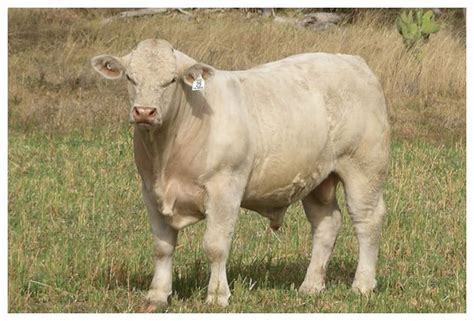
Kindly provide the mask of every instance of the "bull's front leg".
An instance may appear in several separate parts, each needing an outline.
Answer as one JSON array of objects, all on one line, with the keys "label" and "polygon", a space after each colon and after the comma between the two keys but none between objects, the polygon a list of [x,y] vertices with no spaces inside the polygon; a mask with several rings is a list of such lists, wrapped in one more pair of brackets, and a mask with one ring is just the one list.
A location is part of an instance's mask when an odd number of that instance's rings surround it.
[{"label": "bull's front leg", "polygon": [[206,207],[206,228],[204,236],[203,245],[204,251],[209,260],[210,268],[210,278],[206,302],[212,304],[216,304],[227,307],[230,294],[226,273],[226,263],[228,258],[235,226],[239,214],[241,198],[243,191],[239,186],[240,184],[225,179],[223,180],[216,180],[210,184],[206,185],[208,196]]},{"label": "bull's front leg", "polygon": [[146,296],[146,302],[143,309],[147,312],[151,312],[162,306],[168,305],[168,298],[172,291],[172,258],[177,239],[178,231],[174,229],[165,222],[163,216],[159,211],[153,194],[147,191],[143,187],[143,196],[149,215],[149,219],[152,229],[154,243],[155,265],[154,275],[151,284],[150,288]]}]

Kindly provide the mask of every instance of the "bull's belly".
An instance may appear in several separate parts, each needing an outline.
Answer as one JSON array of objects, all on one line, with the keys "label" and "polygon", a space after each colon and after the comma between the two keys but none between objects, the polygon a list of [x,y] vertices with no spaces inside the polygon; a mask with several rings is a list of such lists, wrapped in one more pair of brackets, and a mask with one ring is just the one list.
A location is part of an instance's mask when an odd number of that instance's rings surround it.
[{"label": "bull's belly", "polygon": [[269,128],[268,122],[259,125],[254,132],[255,140],[253,165],[241,203],[243,207],[255,210],[261,208],[281,208],[289,205],[305,197],[334,170],[334,151],[329,138],[329,127],[325,110],[317,104],[303,104],[294,106],[291,112],[282,113],[288,118],[273,116],[272,122],[278,125]]},{"label": "bull's belly", "polygon": [[259,212],[265,211],[267,209],[286,207],[295,202],[305,197],[313,190],[329,175],[332,170],[329,166],[322,167],[320,166],[312,172],[308,174],[304,174],[298,173],[294,178],[283,185],[272,185],[272,177],[266,177],[260,181],[254,181],[248,186],[244,194],[241,204],[242,207]]}]

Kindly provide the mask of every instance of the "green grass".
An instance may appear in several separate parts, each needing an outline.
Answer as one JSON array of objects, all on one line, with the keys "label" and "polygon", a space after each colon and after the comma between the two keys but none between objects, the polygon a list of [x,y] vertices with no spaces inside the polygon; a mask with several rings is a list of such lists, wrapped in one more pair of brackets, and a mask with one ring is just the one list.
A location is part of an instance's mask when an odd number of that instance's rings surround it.
[{"label": "green grass", "polygon": [[[343,212],[343,225],[328,269],[327,291],[317,296],[302,296],[296,291],[303,279],[308,264],[311,244],[309,226],[299,204],[291,207],[280,232],[270,233],[267,220],[251,212],[243,211],[236,231],[228,271],[232,295],[230,305],[224,309],[204,304],[208,277],[207,260],[202,252],[201,243],[205,221],[181,231],[175,256],[172,303],[167,311],[176,312],[466,312],[466,206],[465,147],[461,138],[458,143],[446,145],[413,140],[394,141],[392,145],[390,172],[386,187],[386,202],[388,207],[378,268],[378,289],[368,298],[351,293],[350,287],[357,263],[357,244],[347,212]],[[77,129],[61,132],[32,131],[9,127],[9,258],[9,312],[121,312],[136,311],[142,302],[151,280],[153,267],[151,234],[139,188],[139,179],[133,162],[130,127],[119,126]]]}]

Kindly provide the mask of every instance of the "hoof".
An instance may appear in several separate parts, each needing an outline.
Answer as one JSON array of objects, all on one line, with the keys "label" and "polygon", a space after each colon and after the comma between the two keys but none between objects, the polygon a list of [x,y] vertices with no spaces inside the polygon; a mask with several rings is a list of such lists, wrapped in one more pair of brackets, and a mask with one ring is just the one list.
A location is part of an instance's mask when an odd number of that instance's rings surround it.
[{"label": "hoof", "polygon": [[145,301],[139,310],[144,313],[149,313],[164,309],[165,308],[169,305],[169,294],[156,289],[150,289],[147,294],[145,300]]},{"label": "hoof", "polygon": [[228,306],[229,302],[229,299],[230,295],[208,295],[206,301],[207,304],[211,304],[212,305],[214,304],[224,307]]},{"label": "hoof", "polygon": [[156,312],[165,308],[169,305],[168,304],[167,302],[152,302],[147,300],[146,302],[142,304],[143,305],[139,308],[139,312],[144,313],[151,313]]},{"label": "hoof", "polygon": [[377,283],[375,280],[363,282],[355,280],[352,285],[352,291],[359,294],[365,295],[369,295],[373,292],[375,288]]},{"label": "hoof", "polygon": [[307,283],[303,283],[300,287],[298,291],[303,294],[308,295],[313,295],[318,294],[322,292],[326,289],[324,282],[320,283],[312,284],[311,285]]}]

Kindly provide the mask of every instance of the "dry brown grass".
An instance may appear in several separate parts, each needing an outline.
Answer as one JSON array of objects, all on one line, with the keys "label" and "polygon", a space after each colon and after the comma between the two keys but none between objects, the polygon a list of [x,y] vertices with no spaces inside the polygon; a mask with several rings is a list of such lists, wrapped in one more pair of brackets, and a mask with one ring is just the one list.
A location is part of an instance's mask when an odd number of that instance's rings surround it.
[{"label": "dry brown grass", "polygon": [[448,23],[444,23],[440,32],[432,36],[419,59],[406,50],[393,23],[383,23],[378,12],[362,12],[355,23],[347,24],[330,31],[320,33],[296,28],[290,25],[278,24],[269,19],[243,16],[239,11],[209,14],[195,12],[195,19],[188,19],[184,15],[172,14],[117,20],[105,25],[100,24],[104,17],[112,14],[113,10],[75,10],[71,9],[53,10],[9,9],[9,127],[42,128],[50,131],[67,130],[74,127],[93,126],[125,122],[127,106],[126,91],[123,83],[103,81],[93,73],[89,65],[89,58],[100,53],[125,54],[141,40],[154,37],[167,39],[178,49],[199,60],[221,69],[243,69],[298,53],[316,51],[348,53],[363,56],[382,82],[389,106],[395,136],[403,138],[422,138],[434,141],[449,141],[463,139],[465,131],[466,48],[464,38]]}]

